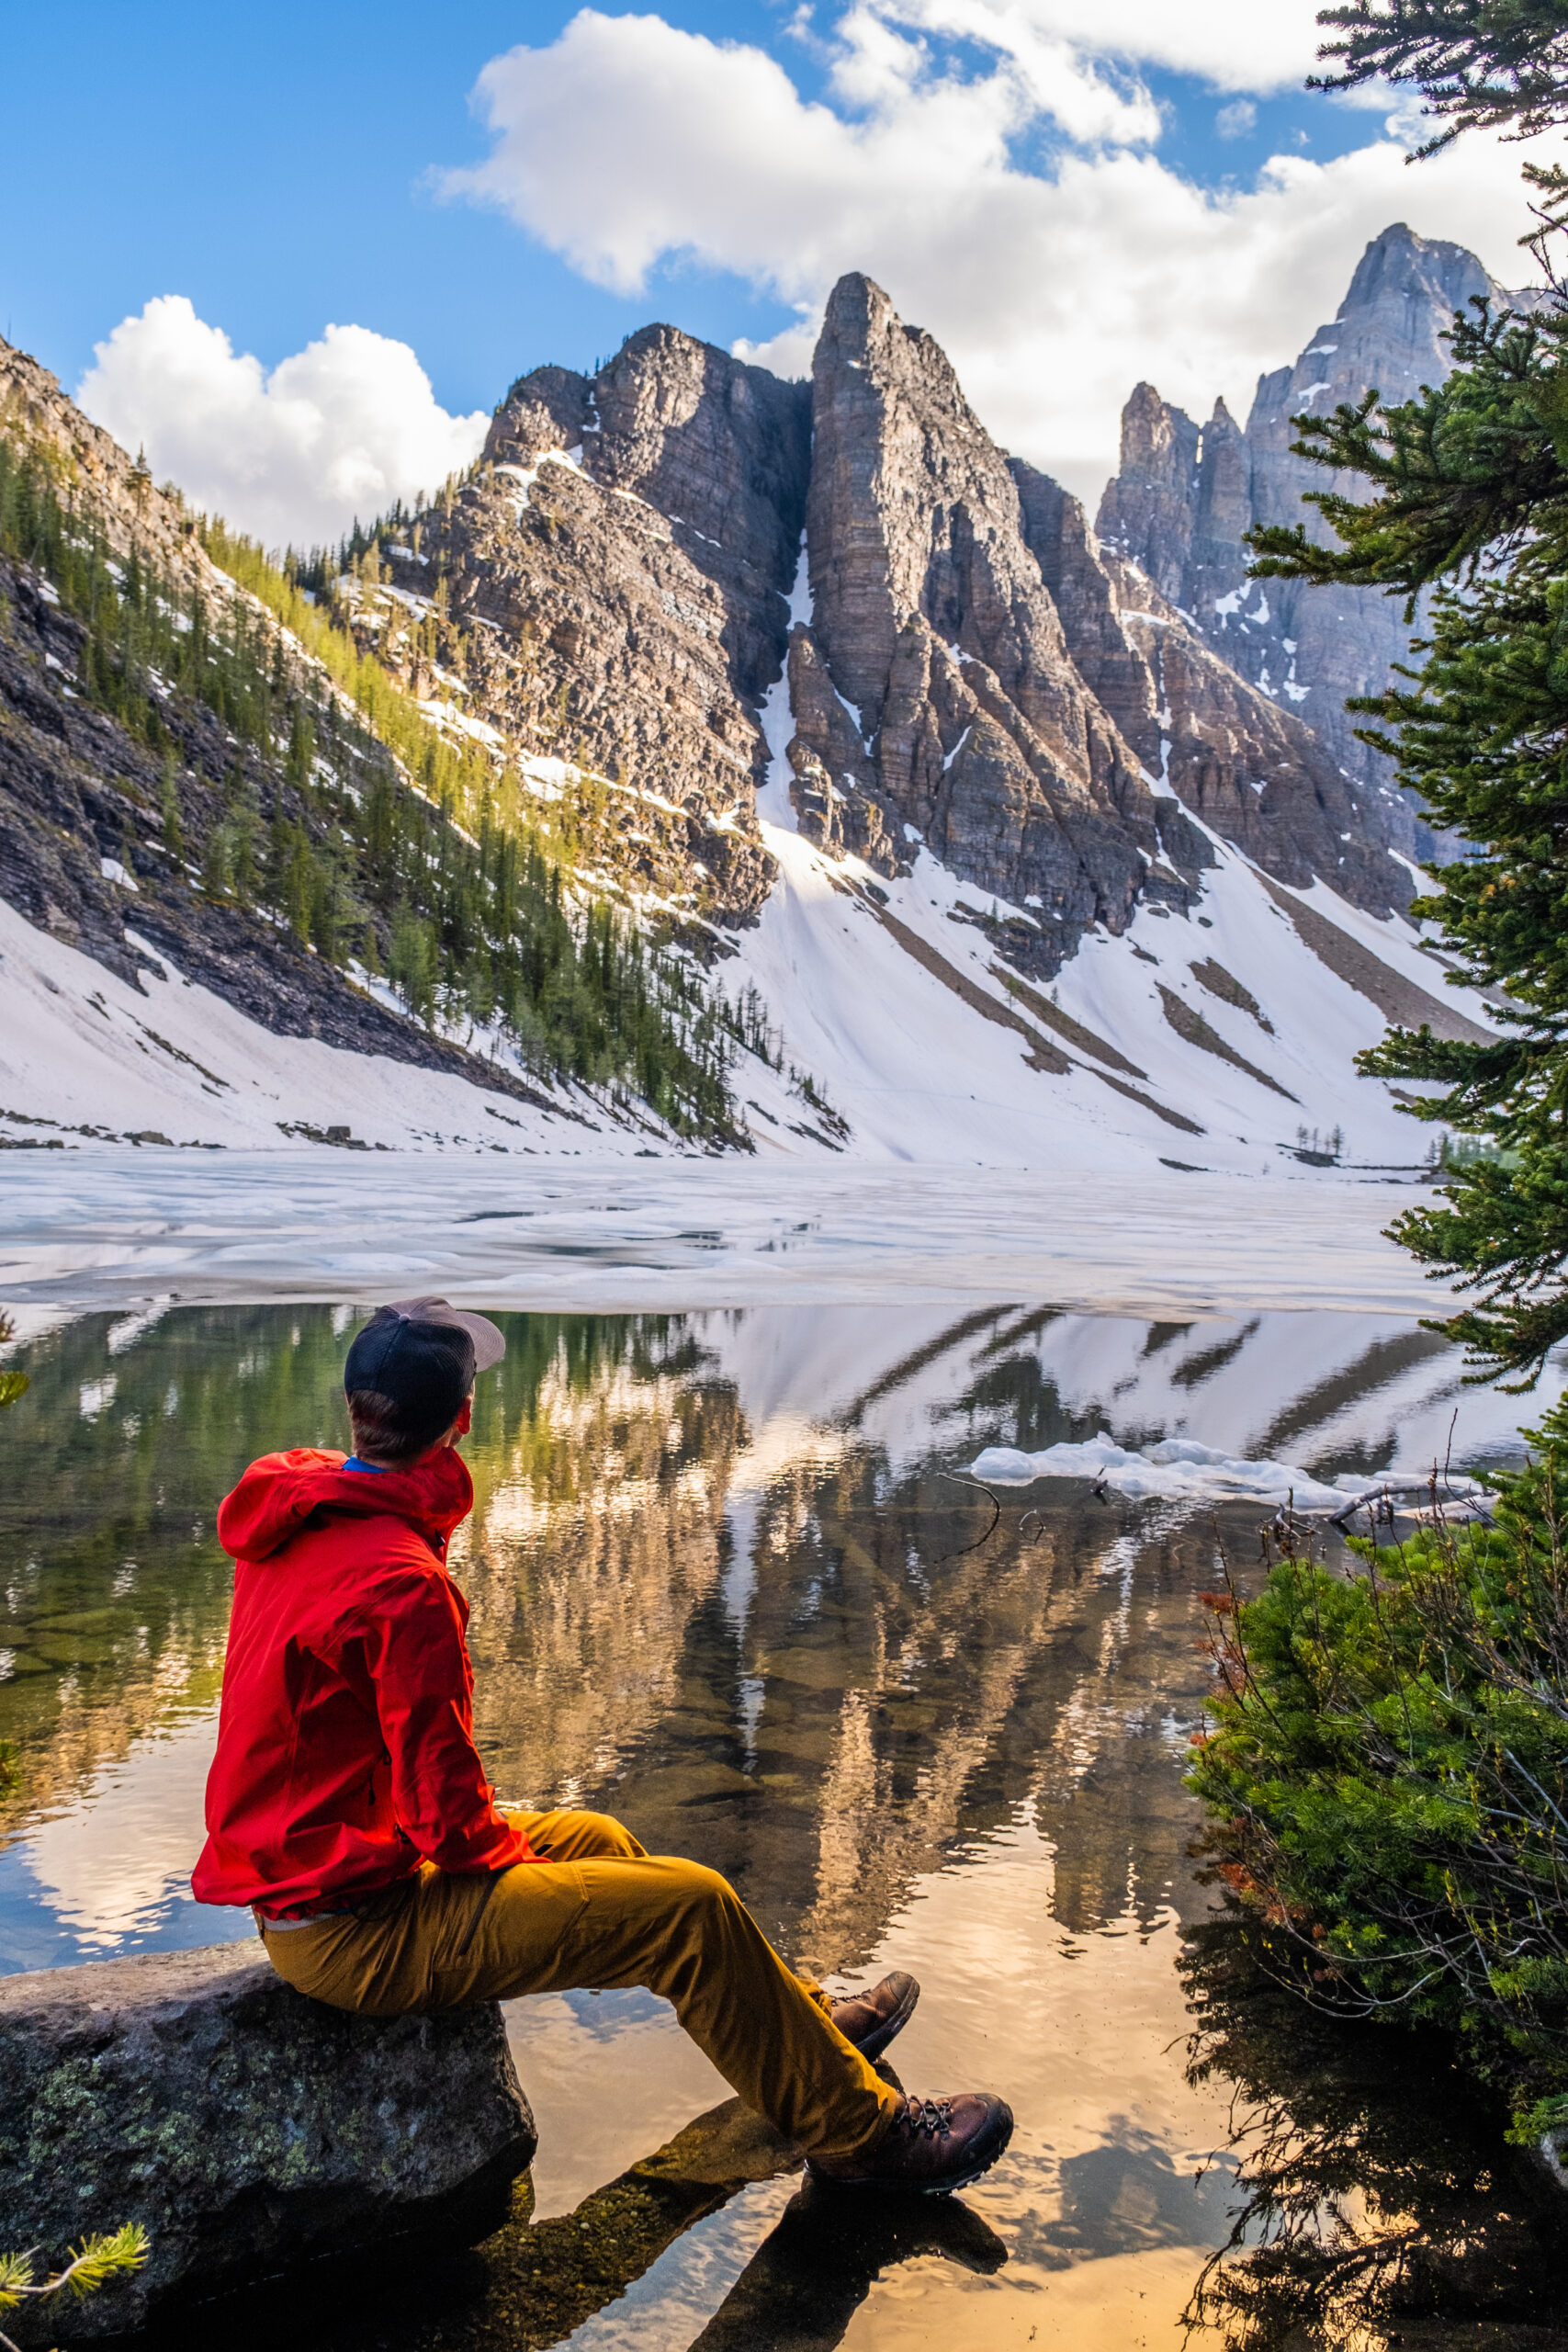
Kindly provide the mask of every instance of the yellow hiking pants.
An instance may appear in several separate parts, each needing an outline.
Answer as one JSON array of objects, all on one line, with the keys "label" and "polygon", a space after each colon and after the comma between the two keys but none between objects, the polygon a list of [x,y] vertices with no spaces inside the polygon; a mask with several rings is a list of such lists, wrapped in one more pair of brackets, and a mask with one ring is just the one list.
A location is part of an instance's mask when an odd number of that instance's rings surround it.
[{"label": "yellow hiking pants", "polygon": [[840,2159],[870,2150],[890,2125],[899,2097],[830,2023],[823,1993],[784,1965],[727,1880],[685,1859],[650,1856],[617,1821],[591,1812],[512,1812],[507,1816],[547,1860],[488,1875],[447,1874],[425,1863],[415,1876],[352,1913],[281,1929],[261,1922],[267,1954],[277,1973],[301,1993],[342,2009],[385,2017],[576,1988],[644,1987],[671,2002],[681,2024],[739,2095],[806,2152]]}]

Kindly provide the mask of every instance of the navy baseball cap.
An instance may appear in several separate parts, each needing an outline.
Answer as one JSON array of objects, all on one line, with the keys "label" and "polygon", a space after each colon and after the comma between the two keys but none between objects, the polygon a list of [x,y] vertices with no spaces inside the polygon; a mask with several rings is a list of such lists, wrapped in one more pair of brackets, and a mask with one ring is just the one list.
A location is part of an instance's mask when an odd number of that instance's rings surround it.
[{"label": "navy baseball cap", "polygon": [[479,1373],[501,1362],[505,1352],[505,1339],[498,1328],[482,1315],[453,1308],[444,1298],[433,1296],[389,1304],[378,1309],[355,1337],[344,1365],[344,1393],[370,1391],[386,1396],[412,1424],[437,1434],[457,1419]]}]

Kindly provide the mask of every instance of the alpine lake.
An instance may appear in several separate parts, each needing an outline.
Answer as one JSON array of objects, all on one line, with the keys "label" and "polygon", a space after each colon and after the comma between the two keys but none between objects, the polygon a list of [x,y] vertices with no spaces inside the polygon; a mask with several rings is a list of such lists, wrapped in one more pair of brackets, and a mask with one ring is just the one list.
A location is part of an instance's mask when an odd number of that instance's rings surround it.
[{"label": "alpine lake", "polygon": [[[784,1953],[844,1988],[901,1966],[921,1977],[922,2005],[889,2057],[913,2090],[998,2089],[1018,2117],[1008,2156],[963,2198],[900,2203],[806,2186],[795,2157],[756,2126],[650,1996],[582,1994],[513,2004],[508,2029],[541,2141],[505,2230],[473,2252],[311,2307],[289,2335],[321,2352],[508,2352],[568,2343],[578,2352],[902,2352],[902,2347],[1430,2347],[1563,2346],[1561,2214],[1435,2042],[1316,2018],[1254,1973],[1241,1918],[1203,1869],[1183,1763],[1213,1682],[1201,1597],[1227,1566],[1244,1591],[1260,1576],[1262,1506],[1128,1501],[1061,1478],[987,1496],[965,1468],[986,1443],[1035,1449],[1109,1430],[1129,1446],[1179,1431],[1330,1474],[1383,1468],[1413,1419],[1446,1427],[1459,1368],[1430,1334],[1368,1317],[1274,1314],[1225,1326],[1005,1309],[776,1308],[678,1316],[506,1315],[507,1360],[480,1382],[468,1453],[479,1499],[451,1563],[471,1602],[478,1739],[503,1799],[612,1810],[654,1850],[690,1854],[728,1874]],[[338,1379],[353,1307],[172,1306],[56,1322],[10,1353],[31,1386],[0,1421],[0,1736],[17,1747],[22,1786],[0,1811],[0,1972],[253,1935],[249,1915],[200,1909],[188,1894],[214,1728],[231,1577],[213,1531],[215,1504],[249,1458],[284,1444],[344,1442]]]}]

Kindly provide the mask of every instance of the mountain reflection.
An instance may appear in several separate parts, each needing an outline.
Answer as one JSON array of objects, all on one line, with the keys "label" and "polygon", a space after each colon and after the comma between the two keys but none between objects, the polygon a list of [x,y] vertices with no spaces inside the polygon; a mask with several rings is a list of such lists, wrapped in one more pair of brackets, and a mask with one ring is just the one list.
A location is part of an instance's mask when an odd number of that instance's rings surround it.
[{"label": "mountain reflection", "polygon": [[[1203,1694],[1190,1595],[1207,1575],[1213,1536],[1192,1513],[1103,1506],[1060,1481],[1004,1499],[1000,1518],[955,1475],[983,1442],[1041,1446],[1109,1427],[1129,1443],[1182,1430],[1235,1448],[1289,1440],[1303,1463],[1387,1461],[1400,1434],[1441,1437],[1457,1369],[1431,1335],[1367,1318],[1308,1314],[1181,1325],[1021,1310],[809,1309],[687,1317],[508,1316],[506,1363],[480,1384],[470,1446],[478,1507],[454,1558],[471,1601],[479,1737],[500,1788],[522,1801],[602,1803],[626,1815],[649,1845],[695,1853],[731,1875],[792,1951],[827,1970],[863,1959],[918,1875],[1025,1807],[1055,1849],[1055,1914],[1072,1931],[1185,1900],[1179,1748]],[[213,1535],[215,1504],[250,1457],[280,1444],[344,1442],[339,1366],[355,1309],[176,1307],[82,1318],[13,1351],[33,1385],[1,1425],[0,1734],[21,1747],[25,1782],[2,1827],[13,1838],[172,1724],[197,1738],[218,1690],[231,1574]],[[184,1897],[168,1890],[145,1931],[159,1941]]]}]

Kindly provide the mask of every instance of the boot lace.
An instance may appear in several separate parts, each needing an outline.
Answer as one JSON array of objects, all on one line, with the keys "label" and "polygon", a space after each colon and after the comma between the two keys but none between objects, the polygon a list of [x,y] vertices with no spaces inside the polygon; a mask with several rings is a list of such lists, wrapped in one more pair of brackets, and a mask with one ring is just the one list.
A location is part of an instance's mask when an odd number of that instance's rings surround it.
[{"label": "boot lace", "polygon": [[898,2118],[897,2129],[908,2137],[944,2138],[951,2133],[953,2123],[951,2102],[946,2099],[918,2099],[909,2096]]}]

